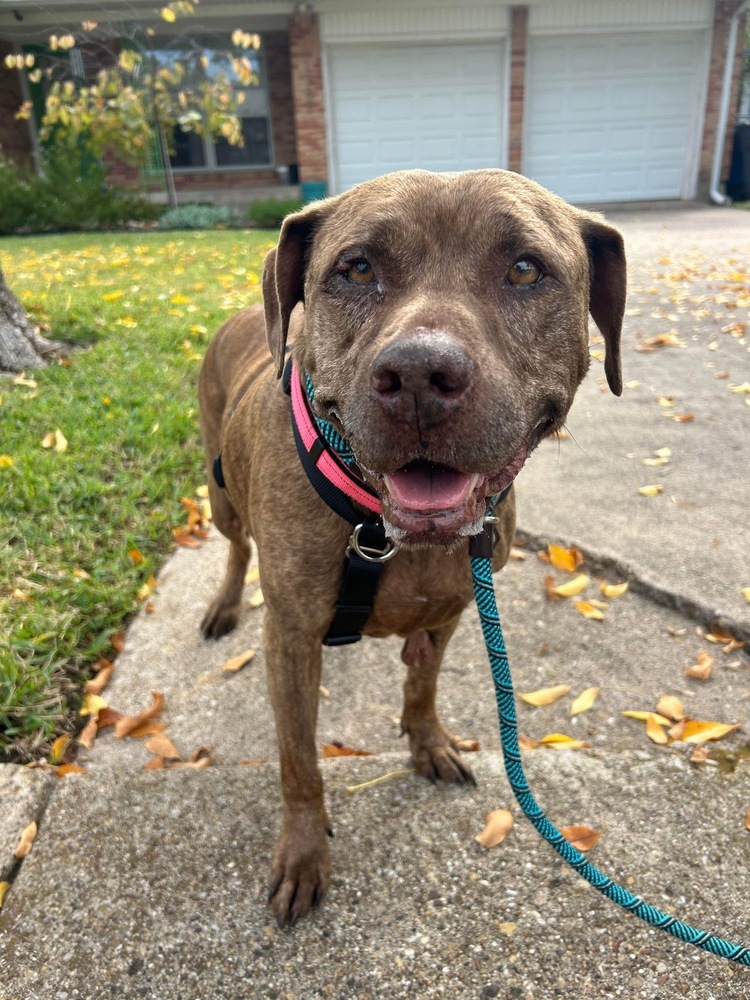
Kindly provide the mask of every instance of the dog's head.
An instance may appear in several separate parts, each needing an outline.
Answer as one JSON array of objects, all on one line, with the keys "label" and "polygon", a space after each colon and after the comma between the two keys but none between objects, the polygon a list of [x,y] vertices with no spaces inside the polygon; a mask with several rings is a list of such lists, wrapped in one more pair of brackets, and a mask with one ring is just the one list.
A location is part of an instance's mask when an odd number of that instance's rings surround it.
[{"label": "dog's head", "polygon": [[361,469],[381,496],[387,529],[402,545],[451,544],[460,536],[480,530],[487,499],[510,484],[540,439],[560,428],[589,365],[588,312],[606,340],[605,374],[613,394],[621,394],[619,342],[626,290],[626,267],[621,234],[598,216],[576,209],[528,179],[499,169],[462,173],[397,172],[363,184],[335,198],[315,203],[285,220],[277,247],[266,256],[263,285],[268,343],[280,373],[291,314],[297,303],[304,302],[304,325],[295,345],[295,357],[313,378],[316,410],[349,440]]}]

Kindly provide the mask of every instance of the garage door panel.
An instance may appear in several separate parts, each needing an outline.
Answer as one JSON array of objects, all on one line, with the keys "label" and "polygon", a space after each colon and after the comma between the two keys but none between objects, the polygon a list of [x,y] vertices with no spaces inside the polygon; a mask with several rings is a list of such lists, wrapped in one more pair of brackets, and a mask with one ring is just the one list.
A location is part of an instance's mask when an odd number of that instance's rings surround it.
[{"label": "garage door panel", "polygon": [[529,176],[573,201],[612,201],[639,198],[681,197],[684,166],[689,154],[701,53],[705,52],[706,36],[704,32],[688,31],[677,33],[591,35],[586,37],[540,36],[530,38],[527,74],[527,109],[524,148],[524,170]]},{"label": "garage door panel", "polygon": [[421,167],[438,171],[500,166],[500,134],[503,115],[503,63],[500,43],[455,45],[385,46],[350,46],[331,48],[329,57],[334,144],[338,190],[391,170]]}]

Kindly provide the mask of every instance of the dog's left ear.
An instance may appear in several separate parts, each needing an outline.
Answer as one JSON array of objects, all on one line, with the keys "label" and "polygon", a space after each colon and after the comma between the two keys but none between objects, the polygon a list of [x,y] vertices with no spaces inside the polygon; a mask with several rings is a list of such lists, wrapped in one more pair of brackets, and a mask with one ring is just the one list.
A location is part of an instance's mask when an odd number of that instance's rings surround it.
[{"label": "dog's left ear", "polygon": [[622,379],[620,353],[620,338],[626,298],[626,263],[623,237],[617,229],[595,216],[586,214],[581,221],[581,231],[588,252],[590,265],[589,310],[605,341],[605,372],[610,389],[618,397],[622,392]]},{"label": "dog's left ear", "polygon": [[323,203],[317,202],[298,212],[287,216],[282,225],[277,246],[265,256],[262,285],[267,342],[275,363],[277,378],[282,376],[290,317],[295,306],[304,299],[304,286],[307,251],[316,227],[324,213]]}]

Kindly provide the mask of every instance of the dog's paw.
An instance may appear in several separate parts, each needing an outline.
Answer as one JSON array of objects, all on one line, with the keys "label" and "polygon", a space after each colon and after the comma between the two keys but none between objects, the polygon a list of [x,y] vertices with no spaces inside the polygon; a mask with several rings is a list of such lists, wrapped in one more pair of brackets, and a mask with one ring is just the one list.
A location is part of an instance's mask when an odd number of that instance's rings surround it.
[{"label": "dog's paw", "polygon": [[458,748],[458,741],[438,723],[436,727],[409,732],[410,744],[415,770],[435,783],[439,780],[461,784],[477,785],[470,767],[461,757]]},{"label": "dog's paw", "polygon": [[240,611],[239,605],[226,605],[221,597],[217,597],[211,604],[201,622],[201,631],[205,639],[213,638],[217,639],[233,630],[238,623]]},{"label": "dog's paw", "polygon": [[331,866],[325,830],[318,835],[310,835],[308,828],[306,835],[282,833],[273,861],[269,883],[269,900],[279,927],[292,926],[302,917],[322,902],[329,886]]}]

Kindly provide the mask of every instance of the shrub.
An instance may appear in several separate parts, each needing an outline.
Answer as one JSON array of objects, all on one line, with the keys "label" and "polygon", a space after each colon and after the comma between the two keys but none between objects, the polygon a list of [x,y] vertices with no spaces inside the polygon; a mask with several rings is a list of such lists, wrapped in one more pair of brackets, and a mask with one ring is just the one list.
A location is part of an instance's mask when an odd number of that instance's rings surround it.
[{"label": "shrub", "polygon": [[248,209],[248,218],[251,224],[259,228],[276,228],[280,226],[285,216],[300,209],[303,203],[296,199],[279,200],[269,199],[255,201],[251,203]]},{"label": "shrub", "polygon": [[0,157],[0,233],[5,234],[12,233],[23,227],[28,225],[33,213],[34,203],[33,195],[26,177],[16,165]]},{"label": "shrub", "polygon": [[159,228],[168,230],[185,229],[212,229],[230,224],[230,212],[228,207],[208,204],[188,203],[168,210],[160,217]]}]

